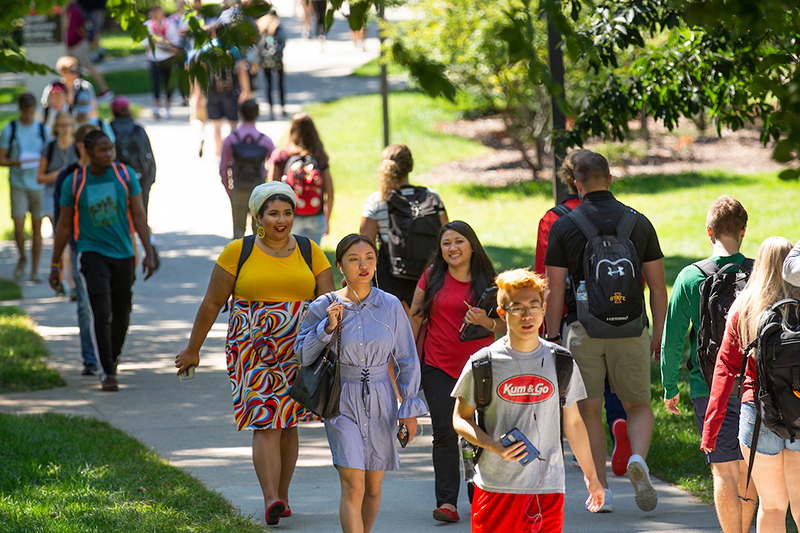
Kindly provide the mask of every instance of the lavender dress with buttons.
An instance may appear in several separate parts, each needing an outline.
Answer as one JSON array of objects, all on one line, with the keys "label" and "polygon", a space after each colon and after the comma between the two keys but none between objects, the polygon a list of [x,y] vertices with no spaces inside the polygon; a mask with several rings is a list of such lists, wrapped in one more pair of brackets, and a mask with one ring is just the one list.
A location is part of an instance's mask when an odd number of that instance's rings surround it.
[{"label": "lavender dress with buttons", "polygon": [[[325,421],[326,432],[335,465],[348,468],[378,471],[395,470],[399,468],[399,457],[395,447],[398,418],[421,416],[427,413],[427,408],[421,398],[417,397],[421,376],[412,330],[403,307],[396,297],[373,287],[367,298],[359,305],[338,300],[344,306],[342,326],[342,348],[339,352],[342,387],[340,414]],[[327,312],[328,300],[323,294],[311,304],[296,339],[295,351],[304,366],[312,364],[333,336],[323,331],[328,324]],[[389,374],[392,356],[395,362],[396,381],[402,400],[399,410]]]}]

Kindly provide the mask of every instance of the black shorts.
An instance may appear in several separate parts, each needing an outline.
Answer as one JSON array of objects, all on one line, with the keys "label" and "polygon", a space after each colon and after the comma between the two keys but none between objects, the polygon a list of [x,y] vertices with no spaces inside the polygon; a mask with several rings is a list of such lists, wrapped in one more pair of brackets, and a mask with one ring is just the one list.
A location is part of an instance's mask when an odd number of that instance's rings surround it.
[{"label": "black shorts", "polygon": [[[736,397],[729,397],[727,404],[726,414],[717,437],[716,449],[712,452],[705,455],[707,463],[721,463],[743,459],[738,441],[739,425],[740,399]],[[708,405],[709,397],[692,398],[696,424],[701,435],[703,431],[704,419]]]},{"label": "black shorts", "polygon": [[238,121],[238,96],[235,92],[225,93],[209,92],[207,96],[207,106],[208,118],[212,120],[219,120],[225,118],[234,122]]}]

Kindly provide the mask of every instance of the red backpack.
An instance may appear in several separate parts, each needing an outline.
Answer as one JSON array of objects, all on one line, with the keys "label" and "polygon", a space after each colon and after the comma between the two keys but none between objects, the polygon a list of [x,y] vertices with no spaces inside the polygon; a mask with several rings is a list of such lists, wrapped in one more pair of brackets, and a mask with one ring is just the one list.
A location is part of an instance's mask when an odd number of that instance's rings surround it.
[{"label": "red backpack", "polygon": [[293,188],[297,197],[296,214],[303,216],[317,215],[322,213],[323,205],[324,180],[317,160],[310,155],[296,155],[289,158],[285,167],[285,174],[282,180]]}]

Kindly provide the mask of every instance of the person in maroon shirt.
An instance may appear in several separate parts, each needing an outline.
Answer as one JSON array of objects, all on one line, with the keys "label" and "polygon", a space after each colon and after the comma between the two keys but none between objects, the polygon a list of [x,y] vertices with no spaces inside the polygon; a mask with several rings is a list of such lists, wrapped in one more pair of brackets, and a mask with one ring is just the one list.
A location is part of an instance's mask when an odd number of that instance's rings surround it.
[{"label": "person in maroon shirt", "polygon": [[427,335],[423,344],[422,385],[431,415],[433,430],[433,457],[437,506],[433,513],[434,520],[453,522],[460,520],[456,508],[460,484],[458,436],[453,428],[452,422],[455,400],[450,395],[464,366],[472,354],[494,342],[494,334],[463,343],[459,340],[464,324],[479,324],[494,333],[505,333],[505,321],[489,318],[485,310],[475,307],[485,289],[494,284],[495,271],[490,260],[473,229],[465,222],[456,220],[446,224],[440,229],[438,251],[416,287],[410,313],[412,328],[417,340],[423,323],[427,319]]},{"label": "person in maroon shirt", "polygon": [[[756,336],[761,313],[777,301],[787,298],[800,299],[800,288],[785,283],[782,278],[783,261],[792,249],[792,243],[781,237],[768,237],[759,248],[748,284],[732,305],[718,355],[702,433],[701,450],[708,454],[715,449],[717,437],[726,413],[727,403],[742,362],[743,350]],[[784,440],[762,425],[759,435],[752,467],[752,478],[760,498],[756,529],[760,532],[786,531],[785,519],[787,508],[790,504],[795,524],[800,525],[800,439],[794,441]],[[741,400],[739,434],[739,439],[744,459],[749,461],[756,411],[754,400],[756,370],[753,350],[748,357]]]}]

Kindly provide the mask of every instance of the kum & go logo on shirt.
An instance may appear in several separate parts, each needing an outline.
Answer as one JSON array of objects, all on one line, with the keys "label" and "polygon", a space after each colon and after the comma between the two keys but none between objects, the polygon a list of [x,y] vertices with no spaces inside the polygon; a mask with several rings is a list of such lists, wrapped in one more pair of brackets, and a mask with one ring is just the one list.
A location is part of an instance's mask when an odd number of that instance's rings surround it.
[{"label": "kum & go logo on shirt", "polygon": [[498,388],[498,395],[503,399],[513,403],[530,404],[542,402],[553,396],[555,388],[553,384],[548,380],[542,377],[534,375],[523,375],[513,377],[506,380],[501,383]]}]

